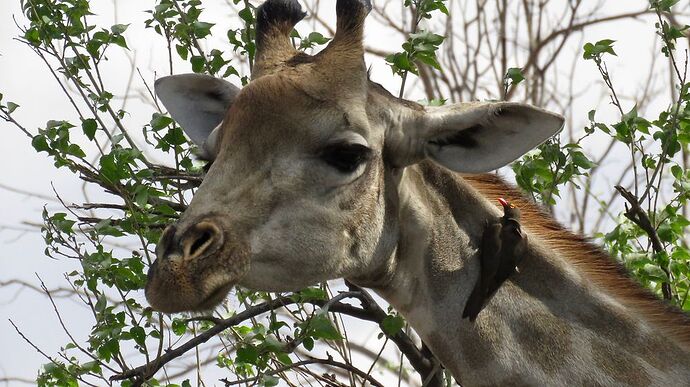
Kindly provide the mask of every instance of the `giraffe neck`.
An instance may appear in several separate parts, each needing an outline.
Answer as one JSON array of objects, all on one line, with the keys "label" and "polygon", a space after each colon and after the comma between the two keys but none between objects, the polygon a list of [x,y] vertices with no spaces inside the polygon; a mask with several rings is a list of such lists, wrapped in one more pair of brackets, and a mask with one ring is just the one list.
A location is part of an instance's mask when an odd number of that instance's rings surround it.
[{"label": "giraffe neck", "polygon": [[656,328],[633,315],[624,305],[601,291],[540,241],[539,236],[527,230],[530,243],[519,272],[506,282],[472,324],[460,316],[479,273],[477,249],[485,219],[501,212],[460,178],[428,163],[406,171],[400,182],[400,236],[395,258],[393,279],[377,292],[399,310],[441,361],[463,385],[508,385],[517,384],[542,385],[592,385],[605,384],[646,385],[653,384],[680,385],[690,380],[690,356]]}]

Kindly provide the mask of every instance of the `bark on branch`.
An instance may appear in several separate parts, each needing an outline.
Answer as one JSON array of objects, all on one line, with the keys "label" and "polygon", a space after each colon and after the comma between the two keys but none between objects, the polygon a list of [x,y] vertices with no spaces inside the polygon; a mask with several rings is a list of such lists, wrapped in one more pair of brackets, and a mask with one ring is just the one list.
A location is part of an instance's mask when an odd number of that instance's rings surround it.
[{"label": "bark on branch", "polygon": [[[216,324],[206,331],[189,340],[175,349],[170,350],[153,360],[141,366],[110,376],[110,381],[130,379],[135,387],[141,386],[145,381],[151,378],[168,363],[209,340],[218,334],[229,328],[266,312],[298,303],[299,302],[289,297],[280,297],[249,308],[231,317],[224,319],[208,318]],[[330,300],[311,300],[303,302],[325,308],[330,312],[339,313],[368,321],[376,322],[380,326],[387,314],[366,291],[348,283],[352,291],[336,296]],[[440,376],[440,363],[430,354],[426,354],[419,350],[407,334],[400,329],[396,334],[388,336],[398,347],[413,367],[420,375],[426,386],[442,387],[442,380]],[[353,298],[361,301],[362,309],[339,301],[345,298]]]},{"label": "bark on branch", "polygon": [[[651,243],[653,249],[655,253],[660,253],[664,251],[663,245],[660,240],[656,229],[652,224],[646,212],[642,209],[636,196],[631,192],[619,185],[616,185],[615,188],[628,203],[624,206],[626,210],[624,216],[630,220],[642,229],[647,235]],[[664,280],[661,285],[664,299],[668,300],[672,300],[672,294],[669,282]],[[670,280],[670,273],[666,267],[661,266],[661,268]]]}]

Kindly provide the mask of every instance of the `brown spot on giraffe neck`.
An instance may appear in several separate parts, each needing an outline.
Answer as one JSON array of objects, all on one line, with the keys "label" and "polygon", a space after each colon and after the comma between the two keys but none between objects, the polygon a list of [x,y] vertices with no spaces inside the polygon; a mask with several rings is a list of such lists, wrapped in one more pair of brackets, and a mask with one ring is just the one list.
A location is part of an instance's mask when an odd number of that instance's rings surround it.
[{"label": "brown spot on giraffe neck", "polygon": [[622,350],[619,346],[594,336],[592,343],[592,354],[594,362],[600,369],[604,373],[614,379],[615,381],[635,386],[645,386],[650,385],[651,381],[649,376],[638,359],[629,352]]},{"label": "brown spot on giraffe neck", "polygon": [[[418,165],[423,178],[423,182],[430,190],[425,197],[427,205],[431,212],[433,223],[431,227],[432,237],[425,256],[426,268],[425,274],[431,291],[438,298],[447,296],[458,289],[453,289],[459,271],[465,269],[470,257],[476,253],[476,247],[472,240],[479,240],[476,235],[467,235],[474,229],[467,224],[467,208],[474,205],[470,198],[463,195],[461,188],[455,180],[452,173],[437,166],[430,162],[423,162]],[[448,219],[449,214],[454,218]]]},{"label": "brown spot on giraffe neck", "polygon": [[[669,371],[672,366],[682,364],[682,362],[687,360],[687,354],[683,353],[671,345],[667,338],[661,337],[651,334],[640,333],[634,339],[636,351],[649,365],[663,372]],[[660,351],[659,348],[667,348],[663,351]]]},{"label": "brown spot on giraffe neck", "polygon": [[[675,356],[669,356],[673,353],[677,354],[679,359],[683,356],[664,338],[642,333],[639,325],[622,310],[605,306],[601,303],[591,303],[580,310],[576,318],[579,324],[588,329],[601,338],[605,338],[617,346],[632,348],[632,352],[640,355],[651,366],[661,371],[667,371],[672,365],[676,363]],[[658,348],[667,348],[665,352],[660,352]]]},{"label": "brown spot on giraffe neck", "polygon": [[578,385],[580,386],[595,387],[606,387],[608,386],[601,381],[602,380],[598,380],[593,376],[589,375],[584,377],[583,377]]},{"label": "brown spot on giraffe neck", "polygon": [[503,380],[499,383],[500,386],[505,387],[528,387],[532,386],[532,384],[526,381],[522,376],[518,375],[515,375]]},{"label": "brown spot on giraffe neck", "polygon": [[[455,286],[454,281],[458,270],[466,264],[461,261],[460,252],[467,249],[466,237],[460,232],[455,224],[443,223],[435,224],[432,237],[424,258],[426,263],[424,276],[430,290],[435,298],[439,299],[445,297],[452,293]],[[450,238],[437,238],[438,234],[446,236],[453,236]]]},{"label": "brown spot on giraffe neck", "polygon": [[572,352],[572,341],[571,337],[572,329],[569,322],[542,311],[521,314],[510,327],[516,338],[516,342],[520,344],[519,348],[528,359],[532,361],[548,375],[556,375],[567,362],[568,354]]},{"label": "brown spot on giraffe neck", "polygon": [[[447,335],[432,333],[429,337],[433,344],[433,350],[440,350],[446,353],[454,353],[459,352],[461,361],[469,369],[480,375],[489,373],[496,368],[496,363],[500,358],[501,354],[506,350],[506,338],[509,334],[509,329],[500,308],[488,307],[477,319],[474,323],[460,328],[456,333],[458,338],[457,342],[449,342]],[[476,380],[471,383],[476,384]]]}]

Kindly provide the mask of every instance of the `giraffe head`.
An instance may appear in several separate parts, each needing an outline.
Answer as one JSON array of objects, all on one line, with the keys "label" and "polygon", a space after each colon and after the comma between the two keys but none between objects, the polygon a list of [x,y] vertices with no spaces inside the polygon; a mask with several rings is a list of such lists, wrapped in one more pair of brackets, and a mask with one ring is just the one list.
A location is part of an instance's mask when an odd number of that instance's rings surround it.
[{"label": "giraffe head", "polygon": [[269,0],[257,10],[257,51],[252,80],[242,91],[224,81],[200,75],[183,75],[160,78],[156,83],[156,91],[164,105],[213,164],[180,221],[165,230],[157,247],[157,259],[150,269],[145,295],[154,308],[166,312],[207,309],[221,301],[234,284],[265,291],[286,291],[341,277],[373,280],[387,273],[398,238],[397,179],[404,168],[427,158],[458,172],[485,172],[504,166],[559,131],[564,120],[559,116],[527,105],[505,102],[456,104],[440,107],[425,107],[393,97],[380,86],[368,80],[363,57],[363,23],[371,7],[367,0],[337,0],[337,32],[328,46],[314,57],[295,51],[288,36],[304,14],[296,0]]}]

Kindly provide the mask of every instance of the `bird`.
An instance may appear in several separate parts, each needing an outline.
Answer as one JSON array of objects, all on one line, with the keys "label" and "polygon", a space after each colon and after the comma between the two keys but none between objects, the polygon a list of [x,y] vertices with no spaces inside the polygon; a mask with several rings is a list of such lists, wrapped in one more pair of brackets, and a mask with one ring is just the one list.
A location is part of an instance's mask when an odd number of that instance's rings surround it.
[{"label": "bird", "polygon": [[504,211],[503,217],[487,221],[485,225],[480,246],[479,256],[480,260],[480,274],[463,312],[463,319],[468,317],[470,321],[474,322],[480,311],[502,284],[513,274],[525,255],[527,247],[527,236],[521,231],[519,209],[504,199],[500,197],[498,200]]},{"label": "bird", "polygon": [[491,220],[485,224],[479,249],[480,272],[479,277],[469,297],[463,312],[463,318],[469,317],[469,321],[473,322],[483,307],[488,291],[489,284],[492,284],[496,275],[500,264],[501,234],[501,221]]},{"label": "bird", "polygon": [[504,210],[504,215],[501,219],[502,228],[500,234],[502,243],[498,269],[492,283],[489,285],[487,298],[491,298],[501,285],[512,275],[516,272],[526,253],[528,244],[527,237],[522,231],[520,223],[521,214],[519,209],[504,199],[498,198]]}]

